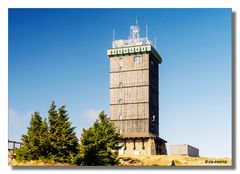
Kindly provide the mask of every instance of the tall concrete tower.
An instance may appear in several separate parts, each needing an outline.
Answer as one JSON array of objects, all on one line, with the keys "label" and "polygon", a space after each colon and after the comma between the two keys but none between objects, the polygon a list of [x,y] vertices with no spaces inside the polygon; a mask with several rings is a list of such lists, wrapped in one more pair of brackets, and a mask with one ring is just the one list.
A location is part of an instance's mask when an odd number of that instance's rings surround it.
[{"label": "tall concrete tower", "polygon": [[136,24],[130,27],[130,35],[128,40],[113,40],[111,48],[107,50],[107,55],[109,56],[110,64],[110,120],[114,123],[118,130],[123,136],[123,147],[119,150],[119,154],[149,155],[162,154],[167,154],[165,143],[167,142],[159,137],[159,98],[158,100],[159,90],[158,79],[159,65],[162,60],[155,47],[151,41],[147,37],[143,38],[140,38],[140,30],[136,20]]}]

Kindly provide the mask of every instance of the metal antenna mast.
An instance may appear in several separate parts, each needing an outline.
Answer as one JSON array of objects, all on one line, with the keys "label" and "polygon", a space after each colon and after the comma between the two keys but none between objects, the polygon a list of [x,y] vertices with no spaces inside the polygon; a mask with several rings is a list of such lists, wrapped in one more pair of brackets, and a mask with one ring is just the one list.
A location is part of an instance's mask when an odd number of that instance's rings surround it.
[{"label": "metal antenna mast", "polygon": [[116,46],[115,43],[115,29],[113,29],[113,37],[112,46],[115,47]]},{"label": "metal antenna mast", "polygon": [[115,29],[113,29],[113,42],[115,39]]}]

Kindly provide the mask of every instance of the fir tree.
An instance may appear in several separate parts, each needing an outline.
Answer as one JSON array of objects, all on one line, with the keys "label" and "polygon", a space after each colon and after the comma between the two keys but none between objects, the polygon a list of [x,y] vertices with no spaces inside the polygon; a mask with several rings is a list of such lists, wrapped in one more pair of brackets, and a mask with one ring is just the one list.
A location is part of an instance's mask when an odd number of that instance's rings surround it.
[{"label": "fir tree", "polygon": [[[59,108],[58,113],[57,119],[54,125],[54,128],[51,133],[51,137],[56,137],[53,139],[51,139],[51,146],[53,150],[54,148],[54,152],[51,156],[54,161],[71,163],[73,158],[77,155],[78,151],[78,141],[74,131],[75,127],[71,127],[71,122],[69,121],[69,117],[66,110],[65,111],[65,106],[61,106],[63,107]],[[51,131],[51,127],[50,125],[50,129]]]},{"label": "fir tree", "polygon": [[50,158],[54,158],[55,155],[56,157],[57,151],[56,145],[57,143],[57,137],[55,135],[56,130],[57,126],[58,118],[58,113],[56,109],[56,106],[53,100],[50,107],[50,108],[48,112],[49,129],[49,139],[50,143],[49,152],[50,150],[49,156]]},{"label": "fir tree", "polygon": [[17,160],[34,160],[45,159],[48,154],[49,143],[48,138],[48,129],[47,124],[45,119],[43,122],[42,118],[38,112],[35,112],[32,116],[30,123],[30,125],[28,128],[27,135],[23,135],[21,141],[22,139],[23,146],[18,149],[16,149],[16,156]]},{"label": "fir tree", "polygon": [[75,127],[71,127],[71,122],[69,121],[69,117],[63,105],[57,112],[56,107],[53,101],[49,110],[48,122],[42,118],[37,111],[32,116],[28,130],[27,135],[22,135],[22,140],[23,146],[16,150],[16,154],[17,160],[53,160],[58,162],[62,162],[71,163],[76,155],[78,154],[78,141],[74,131]]},{"label": "fir tree", "polygon": [[45,118],[42,122],[40,129],[39,142],[39,148],[42,153],[42,154],[39,158],[39,159],[44,160],[48,160],[48,158],[50,151],[50,142],[49,138],[48,125],[46,120]]},{"label": "fir tree", "polygon": [[83,131],[82,136],[80,142],[80,151],[77,157],[76,158],[76,163],[80,164],[81,165],[95,165],[99,166],[106,165],[114,165],[118,162],[117,158],[117,154],[116,152],[119,148],[118,144],[121,142],[121,134],[117,133],[116,129],[107,116],[103,111],[99,115],[98,119],[94,122],[93,126],[86,130],[84,128]]}]

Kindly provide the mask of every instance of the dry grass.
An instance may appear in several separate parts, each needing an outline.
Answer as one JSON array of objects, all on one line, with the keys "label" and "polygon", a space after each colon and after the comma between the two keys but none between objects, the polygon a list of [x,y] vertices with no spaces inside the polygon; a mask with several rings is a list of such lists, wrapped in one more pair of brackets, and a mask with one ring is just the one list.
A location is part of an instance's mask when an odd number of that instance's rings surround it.
[{"label": "dry grass", "polygon": [[15,161],[9,162],[9,166],[15,166],[13,167],[18,166],[74,166],[74,165],[66,163],[49,162],[46,162],[38,160],[34,160],[32,161],[27,161],[23,162]]},{"label": "dry grass", "polygon": [[[132,155],[132,156],[127,155],[129,156],[120,155],[119,158],[120,163],[117,165],[122,166],[171,166],[173,160],[175,164],[175,166],[231,166],[232,164],[231,160],[228,158],[216,158],[198,157],[178,156],[168,155],[164,155],[144,156],[136,156]],[[64,163],[51,162],[37,161],[32,161],[20,162],[13,160],[12,159],[9,163],[10,166],[73,166],[75,165]],[[214,163],[208,163],[204,162],[207,160]]]},{"label": "dry grass", "polygon": [[[176,166],[231,166],[232,164],[231,160],[228,158],[217,158],[197,157],[182,156],[164,155],[144,156],[125,156],[121,155],[120,157],[119,155],[120,162],[119,166],[171,166],[173,160]],[[210,163],[208,162],[205,161],[210,161]]]}]

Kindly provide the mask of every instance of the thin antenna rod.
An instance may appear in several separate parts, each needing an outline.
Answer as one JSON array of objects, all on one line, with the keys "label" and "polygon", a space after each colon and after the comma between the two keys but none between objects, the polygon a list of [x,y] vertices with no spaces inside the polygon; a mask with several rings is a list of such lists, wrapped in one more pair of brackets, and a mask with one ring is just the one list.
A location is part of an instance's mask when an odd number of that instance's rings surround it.
[{"label": "thin antenna rod", "polygon": [[115,29],[113,29],[113,36],[112,47],[115,48]]},{"label": "thin antenna rod", "polygon": [[113,29],[113,42],[115,39],[115,29]]},{"label": "thin antenna rod", "polygon": [[136,15],[136,25],[138,25],[138,19]]},{"label": "thin antenna rod", "polygon": [[146,39],[148,39],[148,26],[146,24]]}]

